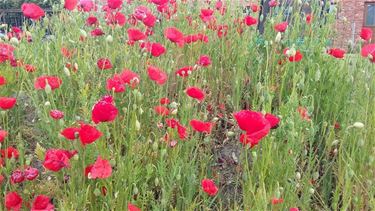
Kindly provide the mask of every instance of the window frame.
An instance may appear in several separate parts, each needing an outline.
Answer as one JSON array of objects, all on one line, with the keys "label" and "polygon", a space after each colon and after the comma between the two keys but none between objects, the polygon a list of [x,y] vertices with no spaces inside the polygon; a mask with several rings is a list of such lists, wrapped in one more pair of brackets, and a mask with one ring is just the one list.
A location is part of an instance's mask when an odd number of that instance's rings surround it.
[{"label": "window frame", "polygon": [[[363,25],[366,27],[375,27],[375,20],[374,21],[374,25],[367,25],[367,19],[368,11],[368,7],[369,5],[373,5],[374,8],[375,6],[375,2],[365,2],[364,5],[364,16]],[[375,16],[373,17],[375,18]]]}]

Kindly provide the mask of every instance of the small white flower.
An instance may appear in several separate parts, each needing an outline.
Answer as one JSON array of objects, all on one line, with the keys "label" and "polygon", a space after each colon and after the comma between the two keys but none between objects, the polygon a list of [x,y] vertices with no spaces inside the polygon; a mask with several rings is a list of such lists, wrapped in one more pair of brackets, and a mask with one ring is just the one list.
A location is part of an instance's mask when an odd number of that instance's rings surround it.
[{"label": "small white flower", "polygon": [[113,42],[113,37],[110,35],[109,34],[106,38],[106,42],[111,43]]},{"label": "small white flower", "polygon": [[364,124],[360,122],[355,122],[352,126],[356,128],[363,128],[364,126]]}]

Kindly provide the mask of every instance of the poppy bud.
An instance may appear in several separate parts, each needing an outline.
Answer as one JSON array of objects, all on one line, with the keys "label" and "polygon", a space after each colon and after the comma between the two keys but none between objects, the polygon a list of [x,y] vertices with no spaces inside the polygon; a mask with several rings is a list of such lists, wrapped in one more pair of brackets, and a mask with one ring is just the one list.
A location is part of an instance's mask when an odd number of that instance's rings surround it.
[{"label": "poppy bud", "polygon": [[138,188],[135,186],[134,185],[133,194],[133,195],[137,195],[139,192]]},{"label": "poppy bud", "polygon": [[340,140],[334,140],[331,145],[331,146],[335,146],[338,145],[339,141]]},{"label": "poppy bud", "polygon": [[100,196],[101,194],[101,192],[97,187],[94,191],[94,195],[96,196]]},{"label": "poppy bud", "polygon": [[315,192],[316,191],[312,188],[310,188],[309,191],[310,194],[314,194]]},{"label": "poppy bud", "polygon": [[363,128],[364,126],[364,124],[360,122],[355,122],[352,126],[356,128]]},{"label": "poppy bud", "polygon": [[170,107],[173,108],[177,108],[179,104],[176,102],[172,102],[171,104],[170,102]]},{"label": "poppy bud", "polygon": [[46,82],[45,91],[48,95],[49,94],[53,91],[52,90],[51,86],[47,83]]},{"label": "poppy bud", "polygon": [[297,172],[295,176],[297,180],[300,180],[301,178],[301,173],[299,172]]},{"label": "poppy bud", "polygon": [[31,32],[27,31],[26,30],[25,34],[27,37],[31,37],[32,36]]},{"label": "poppy bud", "polygon": [[139,108],[138,112],[141,116],[144,112],[145,111],[141,108]]},{"label": "poppy bud", "polygon": [[275,42],[278,43],[281,41],[282,36],[281,32],[278,32],[275,39]]},{"label": "poppy bud", "polygon": [[228,137],[232,137],[236,134],[232,131],[228,131],[227,134]]},{"label": "poppy bud", "polygon": [[155,141],[152,146],[152,149],[155,151],[159,150],[158,149],[158,145],[157,141]]},{"label": "poppy bud", "polygon": [[10,43],[13,45],[19,45],[19,41],[16,37],[13,37],[10,39]]},{"label": "poppy bud", "polygon": [[178,111],[178,109],[173,109],[171,112],[172,115],[176,115]]},{"label": "poppy bud", "polygon": [[176,175],[176,179],[178,182],[181,178],[181,175],[179,174]]},{"label": "poppy bud", "polygon": [[113,37],[110,35],[109,34],[106,38],[106,42],[111,43],[113,42]]},{"label": "poppy bud", "polygon": [[141,125],[139,121],[137,120],[136,119],[135,126],[135,127],[138,132],[141,128]]},{"label": "poppy bud", "polygon": [[87,32],[81,29],[80,30],[80,35],[85,38],[87,37]]},{"label": "poppy bud", "polygon": [[46,107],[51,105],[49,101],[46,101],[44,105],[46,106]]},{"label": "poppy bud", "polygon": [[156,187],[157,186],[160,184],[160,183],[158,178],[156,177],[154,182]]},{"label": "poppy bud", "polygon": [[65,74],[67,77],[70,77],[70,72],[68,68],[66,67],[65,66],[63,70]]}]

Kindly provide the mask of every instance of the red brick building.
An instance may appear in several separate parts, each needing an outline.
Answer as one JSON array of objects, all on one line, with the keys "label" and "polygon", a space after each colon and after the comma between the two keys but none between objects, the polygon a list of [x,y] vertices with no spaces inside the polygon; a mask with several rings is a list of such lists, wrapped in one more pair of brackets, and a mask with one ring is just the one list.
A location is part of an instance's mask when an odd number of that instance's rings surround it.
[{"label": "red brick building", "polygon": [[338,13],[337,32],[338,37],[337,37],[335,45],[340,47],[347,48],[352,43],[357,42],[361,28],[364,27],[372,28],[373,34],[372,42],[375,42],[375,0],[340,0],[338,4]]}]

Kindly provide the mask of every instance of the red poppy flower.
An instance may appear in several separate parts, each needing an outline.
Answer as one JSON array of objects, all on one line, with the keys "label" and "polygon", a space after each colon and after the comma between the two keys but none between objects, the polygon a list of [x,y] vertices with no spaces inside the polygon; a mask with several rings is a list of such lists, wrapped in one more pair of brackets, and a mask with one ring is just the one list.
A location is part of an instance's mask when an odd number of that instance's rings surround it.
[{"label": "red poppy flower", "polygon": [[54,90],[60,87],[62,83],[62,81],[59,77],[55,76],[41,76],[37,78],[34,83],[34,88],[37,90],[42,90],[46,88],[47,84],[50,86],[51,90]]},{"label": "red poppy flower", "polygon": [[285,32],[288,26],[288,22],[283,22],[279,23],[274,26],[274,29],[278,32]]},{"label": "red poppy flower", "polygon": [[177,70],[175,74],[181,77],[186,77],[190,75],[194,69],[194,67],[190,66],[186,66],[184,67],[183,67],[178,70]]},{"label": "red poppy flower", "polygon": [[97,61],[97,65],[100,70],[107,70],[112,68],[112,64],[110,60],[107,58],[101,58]]},{"label": "red poppy flower", "polygon": [[126,23],[126,17],[123,13],[119,12],[117,12],[114,17],[114,24],[118,24],[120,26],[124,26]]},{"label": "red poppy flower", "polygon": [[271,201],[272,205],[280,204],[283,203],[284,200],[282,198],[278,198],[274,197],[274,199],[273,197]]},{"label": "red poppy flower", "polygon": [[206,67],[212,64],[212,62],[209,56],[207,55],[202,55],[196,63],[198,65],[204,67]]},{"label": "red poppy flower", "polygon": [[140,44],[140,46],[141,48],[146,49],[147,52],[151,53],[151,55],[155,57],[159,57],[160,56],[166,52],[166,49],[162,44],[158,43],[144,42]]},{"label": "red poppy flower", "polygon": [[118,114],[118,110],[114,104],[112,96],[105,96],[100,100],[93,106],[92,113],[92,118],[93,122],[97,124],[101,122],[110,122],[114,121]]},{"label": "red poppy flower", "polygon": [[135,73],[130,70],[124,69],[120,74],[120,76],[122,80],[124,83],[129,85],[133,88],[134,88],[139,84],[140,80],[140,79],[139,75]]},{"label": "red poppy flower", "polygon": [[154,109],[154,111],[158,114],[162,116],[168,116],[169,114],[169,109],[167,107],[163,106],[155,106]]},{"label": "red poppy flower", "polygon": [[58,119],[62,119],[64,116],[64,112],[63,112],[59,110],[51,110],[50,113],[49,113],[52,118],[58,120]]},{"label": "red poppy flower", "polygon": [[34,200],[32,204],[31,211],[42,211],[40,210],[47,211],[54,211],[54,206],[51,202],[50,198],[48,196],[42,195],[38,195]]},{"label": "red poppy flower", "polygon": [[133,13],[134,17],[139,20],[142,20],[146,18],[149,13],[150,15],[151,11],[151,10],[145,6],[141,5],[137,7],[136,7]]},{"label": "red poppy flower", "polygon": [[38,177],[39,173],[38,169],[31,167],[27,167],[24,171],[25,178],[30,181],[31,181]]},{"label": "red poppy flower", "polygon": [[253,17],[248,15],[248,16],[245,17],[243,21],[247,26],[251,26],[256,25],[258,21],[257,20],[257,19]]},{"label": "red poppy flower", "polygon": [[246,131],[246,135],[242,133],[240,140],[243,144],[248,144],[252,147],[258,144],[260,140],[266,136],[269,132],[271,127],[270,122],[264,117],[262,113],[249,110],[243,110],[238,112],[234,113],[234,116],[241,130],[242,130]]},{"label": "red poppy flower", "polygon": [[24,3],[21,5],[21,9],[22,11],[24,16],[33,20],[38,20],[45,15],[45,11],[36,4],[32,3]]},{"label": "red poppy flower", "polygon": [[80,0],[79,9],[80,10],[84,11],[85,12],[89,12],[93,10],[96,10],[97,8],[94,2],[92,1],[94,0]]},{"label": "red poppy flower", "polygon": [[140,41],[141,40],[145,40],[147,37],[143,32],[138,29],[134,28],[130,28],[127,30],[128,36],[128,40],[132,42]]},{"label": "red poppy flower", "polygon": [[123,3],[123,1],[121,0],[107,0],[107,4],[110,9],[117,9],[121,8],[121,7]]},{"label": "red poppy flower", "polygon": [[0,98],[0,108],[4,110],[7,110],[13,108],[15,105],[17,100],[15,99],[17,98],[1,97]]},{"label": "red poppy flower", "polygon": [[201,133],[205,133],[210,134],[213,126],[213,123],[209,122],[205,122],[198,120],[194,119],[190,121],[190,124],[192,128],[196,131]]},{"label": "red poppy flower", "polygon": [[313,19],[313,18],[312,14],[308,14],[306,17],[306,22],[307,24],[311,24],[311,23]]},{"label": "red poppy flower", "polygon": [[22,201],[23,201],[20,195],[16,192],[10,192],[5,195],[5,207],[9,210],[19,211],[21,209],[22,205]]},{"label": "red poppy flower", "polygon": [[168,76],[165,72],[154,66],[148,66],[148,68],[147,70],[149,78],[154,81],[159,85],[163,85],[168,80]]},{"label": "red poppy flower", "polygon": [[93,126],[87,124],[83,124],[83,122],[80,127],[79,134],[79,138],[82,144],[85,145],[90,144],[94,142],[100,138],[103,134]]},{"label": "red poppy flower", "polygon": [[308,113],[308,110],[304,107],[299,106],[297,109],[297,110],[300,115],[302,119],[309,121],[311,121],[310,117]]},{"label": "red poppy flower", "polygon": [[207,194],[211,196],[215,196],[217,194],[218,190],[218,189],[213,180],[209,179],[203,179],[201,182],[201,184],[203,191],[207,193]]},{"label": "red poppy flower", "polygon": [[156,18],[152,13],[147,13],[146,17],[143,19],[142,20],[143,24],[148,27],[154,27],[155,24],[157,19]]},{"label": "red poppy flower", "polygon": [[170,101],[166,96],[165,98],[161,98],[160,100],[160,104],[165,105],[165,104],[169,104],[170,102]]},{"label": "red poppy flower", "polygon": [[168,27],[170,28],[166,28],[164,32],[164,36],[172,42],[176,43],[179,47],[183,47],[184,43],[184,34],[176,28],[174,27]]},{"label": "red poppy flower", "polygon": [[95,178],[104,179],[110,177],[112,173],[112,168],[108,160],[105,160],[98,156],[96,161],[95,162],[92,166],[88,175],[89,178],[92,179],[97,179]]},{"label": "red poppy flower", "polygon": [[256,4],[251,4],[250,7],[252,11],[252,12],[256,13],[256,12],[260,11],[260,6]]},{"label": "red poppy flower", "polygon": [[217,29],[217,34],[219,38],[225,37],[227,35],[228,29],[229,29],[227,25],[219,25]]},{"label": "red poppy flower", "polygon": [[48,149],[46,152],[45,158],[43,164],[44,167],[49,170],[52,171],[56,172],[60,170],[65,167],[69,167],[70,166],[69,159],[75,155],[76,153],[76,151],[72,152],[66,150],[60,149]]},{"label": "red poppy flower", "polygon": [[95,37],[104,35],[105,33],[101,30],[103,29],[97,28],[95,29],[90,32],[91,36]]},{"label": "red poppy flower", "polygon": [[299,50],[296,50],[295,55],[290,55],[288,54],[289,48],[285,48],[283,52],[285,56],[287,56],[289,61],[292,62],[298,62],[302,60],[303,56]]},{"label": "red poppy flower", "polygon": [[270,0],[268,3],[270,7],[275,7],[279,4],[277,0]]},{"label": "red poppy flower", "polygon": [[203,101],[205,97],[205,96],[204,92],[200,89],[196,87],[190,87],[186,89],[186,94],[191,97],[198,100],[199,101]]},{"label": "red poppy flower", "polygon": [[66,139],[70,140],[74,140],[78,138],[79,134],[80,128],[70,127],[72,128],[67,128],[63,130],[60,134],[66,138]]},{"label": "red poppy flower", "polygon": [[1,86],[6,84],[6,80],[5,77],[0,75],[0,86]]},{"label": "red poppy flower", "polygon": [[68,48],[62,47],[61,50],[61,52],[63,56],[64,57],[68,59],[69,59],[73,56],[76,51],[76,49],[69,50]]},{"label": "red poppy flower", "polygon": [[111,78],[107,79],[106,85],[106,89],[109,91],[113,91],[117,93],[124,92],[126,88],[125,89],[125,84],[121,78],[120,75],[116,74]]},{"label": "red poppy flower", "polygon": [[264,116],[265,118],[270,124],[271,129],[274,129],[278,127],[279,125],[280,119],[276,116],[269,113],[268,113]]},{"label": "red poppy flower", "polygon": [[361,29],[360,36],[364,41],[369,41],[372,37],[372,35],[373,33],[371,28],[364,27]]},{"label": "red poppy flower", "polygon": [[98,19],[94,16],[89,16],[86,20],[86,25],[91,26],[99,24]]},{"label": "red poppy flower", "polygon": [[64,7],[66,9],[71,11],[74,10],[77,5],[78,1],[79,0],[65,0]]},{"label": "red poppy flower", "polygon": [[25,180],[25,176],[23,172],[20,170],[16,170],[12,172],[10,179],[12,184],[21,183]]},{"label": "red poppy flower", "polygon": [[2,143],[4,141],[8,134],[8,132],[4,130],[0,130],[0,143]]},{"label": "red poppy flower", "polygon": [[128,210],[129,211],[141,211],[141,209],[134,205],[130,203],[129,202],[127,206]]},{"label": "red poppy flower", "polygon": [[369,58],[372,63],[375,63],[375,44],[366,44],[368,45],[364,45],[361,50],[361,55],[364,57]]},{"label": "red poppy flower", "polygon": [[14,158],[14,159],[18,159],[19,155],[19,153],[17,149],[11,146],[5,149],[0,150],[1,157],[9,159]]},{"label": "red poppy flower", "polygon": [[186,127],[185,127],[179,123],[178,125],[177,123],[177,131],[179,135],[179,138],[183,140],[184,139],[188,137],[186,136],[188,136]]},{"label": "red poppy flower", "polygon": [[201,9],[200,14],[200,19],[204,22],[208,22],[212,19],[216,17],[213,16],[214,12],[214,10],[208,9]]},{"label": "red poppy flower", "polygon": [[293,207],[288,210],[290,211],[299,211],[299,208],[295,207]]},{"label": "red poppy flower", "polygon": [[12,46],[8,44],[2,43],[0,43],[0,63],[2,63],[8,60],[14,60],[14,52],[15,48]]},{"label": "red poppy flower", "polygon": [[338,59],[344,58],[345,54],[345,50],[337,48],[332,48],[328,50],[327,49],[327,53],[332,56],[336,58],[340,58]]}]

